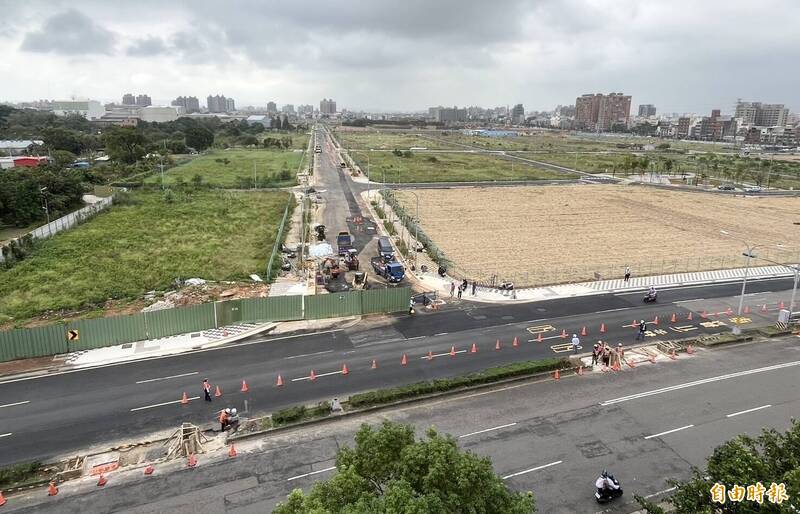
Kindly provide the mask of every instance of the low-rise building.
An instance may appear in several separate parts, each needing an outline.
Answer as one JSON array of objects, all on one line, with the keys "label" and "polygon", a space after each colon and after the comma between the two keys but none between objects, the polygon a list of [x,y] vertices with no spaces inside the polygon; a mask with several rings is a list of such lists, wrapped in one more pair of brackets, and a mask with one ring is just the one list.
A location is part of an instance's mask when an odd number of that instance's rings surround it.
[{"label": "low-rise building", "polygon": [[98,101],[90,100],[64,100],[62,101],[52,101],[52,107],[53,113],[58,116],[65,116],[71,114],[76,114],[84,117],[90,120],[100,118],[105,113],[105,109]]},{"label": "low-rise building", "polygon": [[149,122],[164,122],[173,121],[178,118],[178,112],[175,107],[153,106],[148,106],[140,109],[139,116],[142,121]]},{"label": "low-rise building", "polygon": [[0,152],[4,153],[8,156],[12,156],[23,155],[30,152],[35,146],[41,146],[45,143],[41,140],[0,140]]},{"label": "low-rise building", "polygon": [[254,125],[259,124],[266,128],[270,128],[272,120],[269,116],[263,115],[252,115],[247,117],[246,121],[250,126]]}]

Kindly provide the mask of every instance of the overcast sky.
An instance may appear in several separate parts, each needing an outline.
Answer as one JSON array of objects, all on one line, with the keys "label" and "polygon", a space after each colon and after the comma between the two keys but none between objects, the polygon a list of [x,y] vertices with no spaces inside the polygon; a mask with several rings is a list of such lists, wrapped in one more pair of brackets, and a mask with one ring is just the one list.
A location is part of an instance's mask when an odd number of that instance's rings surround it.
[{"label": "overcast sky", "polygon": [[620,91],[633,95],[633,111],[639,103],[655,103],[660,112],[706,112],[715,107],[729,112],[737,98],[784,104],[800,111],[800,1],[796,0],[368,0],[284,1],[48,0],[0,0],[0,100],[64,99],[72,96],[120,101],[123,92],[147,93],[160,105],[180,95],[196,95],[204,106],[206,95],[219,93],[235,98],[239,107],[247,105],[318,103],[322,97],[334,97],[340,109],[421,110],[436,104],[492,106],[523,103],[527,110],[552,109],[556,104],[571,104],[582,93]]}]

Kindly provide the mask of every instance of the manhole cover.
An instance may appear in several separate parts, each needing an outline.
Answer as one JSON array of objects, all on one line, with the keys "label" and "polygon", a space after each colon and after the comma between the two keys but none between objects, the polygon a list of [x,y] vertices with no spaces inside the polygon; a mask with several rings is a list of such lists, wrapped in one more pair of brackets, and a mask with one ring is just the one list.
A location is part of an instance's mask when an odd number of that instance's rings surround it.
[{"label": "manhole cover", "polygon": [[592,441],[576,446],[585,458],[591,459],[611,454],[611,450],[600,440]]}]

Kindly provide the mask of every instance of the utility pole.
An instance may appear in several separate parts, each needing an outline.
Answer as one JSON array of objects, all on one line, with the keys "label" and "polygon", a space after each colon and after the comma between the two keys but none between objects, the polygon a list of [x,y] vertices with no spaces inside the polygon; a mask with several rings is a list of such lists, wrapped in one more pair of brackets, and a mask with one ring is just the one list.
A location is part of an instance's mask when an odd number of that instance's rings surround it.
[{"label": "utility pole", "polygon": [[253,189],[257,189],[257,175],[256,166],[256,162],[254,159],[253,164],[253,168],[254,184]]}]

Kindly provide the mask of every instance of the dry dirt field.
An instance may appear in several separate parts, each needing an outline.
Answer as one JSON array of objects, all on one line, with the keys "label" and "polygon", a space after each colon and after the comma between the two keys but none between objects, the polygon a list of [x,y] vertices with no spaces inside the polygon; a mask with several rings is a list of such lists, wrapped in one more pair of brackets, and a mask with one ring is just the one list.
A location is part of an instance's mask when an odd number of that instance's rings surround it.
[{"label": "dry dirt field", "polygon": [[[550,284],[592,279],[621,277],[627,264],[635,276],[728,268],[743,265],[744,243],[720,233],[722,229],[754,244],[781,243],[785,246],[759,249],[755,253],[763,257],[784,262],[798,262],[800,246],[800,198],[733,197],[703,193],[674,192],[635,186],[592,185],[442,189],[419,189],[421,227],[455,265],[455,271],[481,281],[512,280],[517,286]],[[414,197],[410,193],[397,191],[397,196],[410,213],[415,209]]]}]

